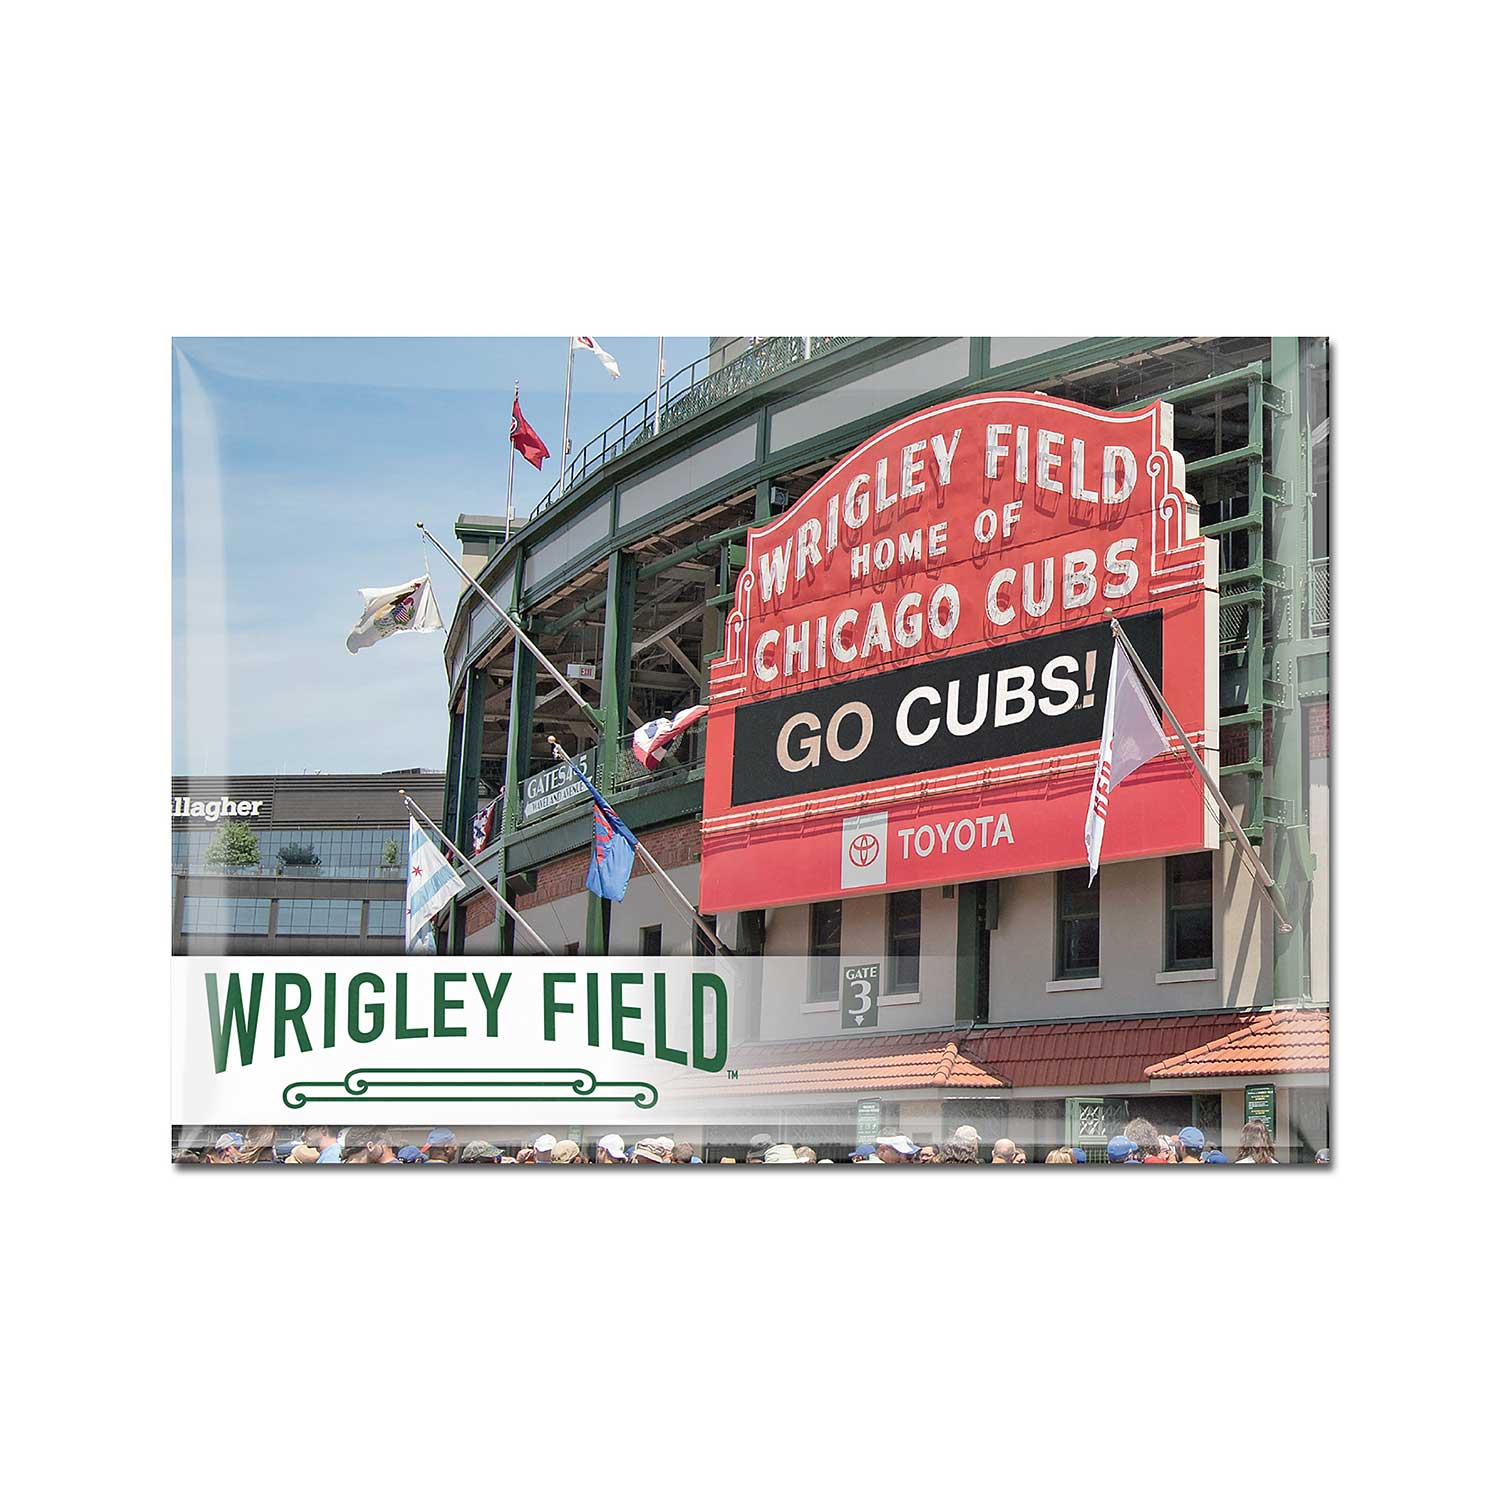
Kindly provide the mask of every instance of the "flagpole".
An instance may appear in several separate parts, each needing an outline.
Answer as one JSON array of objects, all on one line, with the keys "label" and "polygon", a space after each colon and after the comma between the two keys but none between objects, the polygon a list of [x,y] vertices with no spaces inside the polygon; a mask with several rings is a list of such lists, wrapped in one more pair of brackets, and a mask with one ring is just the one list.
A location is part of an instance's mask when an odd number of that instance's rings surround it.
[{"label": "flagpole", "polygon": [[425,527],[419,520],[416,527],[440,552],[455,570],[476,590],[479,595],[495,612],[499,620],[510,629],[537,661],[584,712],[590,723],[596,727],[596,734],[601,721],[598,714],[550,661],[540,649],[521,629],[510,615],[447,550]]},{"label": "flagpole", "polygon": [[[734,951],[725,944],[714,929],[707,925],[696,908],[660,865],[641,839],[636,841],[636,849],[662,888],[679,901],[683,911],[690,915],[697,927],[712,944],[715,950],[727,957],[735,957]],[[553,736],[548,735],[554,758],[564,762],[575,779],[579,779],[576,768]]]},{"label": "flagpole", "polygon": [[414,816],[427,826],[479,881],[496,901],[499,909],[503,909],[527,934],[544,955],[551,957],[557,956],[539,935],[491,882],[487,880],[463,852],[418,806],[403,790],[399,789],[398,794]]},{"label": "flagpole", "polygon": [[1194,748],[1163,693],[1144,664],[1116,618],[1111,615],[1110,624],[1114,639],[1121,644],[1139,676],[1147,684],[1193,762],[1205,786],[1209,789],[1241,850],[1253,868],[1258,882],[1275,911],[1282,931],[1289,932],[1294,929],[1274,880],[1255,851],[1231,807]]},{"label": "flagpole", "polygon": [[664,354],[664,336],[658,336],[658,358],[654,426],[654,435],[659,436],[660,432],[662,385],[665,361]]},{"label": "flagpole", "polygon": [[567,467],[570,444],[569,435],[569,421],[574,349],[573,344],[573,336],[569,336],[566,372],[559,486],[559,497],[563,493],[567,480]]},{"label": "flagpole", "polygon": [[515,413],[518,408],[519,384],[518,379],[514,385],[513,400],[513,410],[510,431],[505,540],[509,542],[513,521],[513,491],[515,452]]}]

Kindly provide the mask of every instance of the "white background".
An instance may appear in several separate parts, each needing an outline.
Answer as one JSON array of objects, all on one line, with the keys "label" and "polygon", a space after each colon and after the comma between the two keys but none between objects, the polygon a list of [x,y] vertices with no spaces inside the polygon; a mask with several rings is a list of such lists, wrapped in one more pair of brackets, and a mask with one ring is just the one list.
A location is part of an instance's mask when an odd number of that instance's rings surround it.
[{"label": "white background", "polygon": [[[0,94],[8,151],[5,390],[11,890],[6,1035],[8,1471],[19,1493],[183,1496],[537,1494],[974,1493],[1454,1494],[1488,1432],[1469,1349],[1493,1279],[1473,1217],[1494,1195],[1493,948],[1488,842],[1493,776],[1469,704],[1493,709],[1494,508],[1492,330],[1475,319],[1491,301],[1489,60],[1464,8],[1209,7],[741,6],[570,7],[549,27],[508,7],[53,5],[11,17]],[[1336,1168],[1268,1174],[429,1174],[173,1172],[168,1166],[168,339],[171,334],[559,333],[572,326],[656,332],[1327,332],[1335,341]]]}]

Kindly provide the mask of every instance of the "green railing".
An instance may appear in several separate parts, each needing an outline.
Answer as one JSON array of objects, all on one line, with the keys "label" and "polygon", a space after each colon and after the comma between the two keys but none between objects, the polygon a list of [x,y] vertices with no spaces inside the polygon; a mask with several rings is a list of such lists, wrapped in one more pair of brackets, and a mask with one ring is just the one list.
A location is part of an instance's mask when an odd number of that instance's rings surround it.
[{"label": "green railing", "polygon": [[841,337],[766,337],[752,340],[744,352],[726,362],[723,349],[706,354],[663,381],[659,413],[654,391],[601,433],[572,452],[566,469],[566,483],[556,481],[533,511],[526,524],[541,517],[572,488],[616,458],[768,378],[832,350],[857,341],[857,336]]},{"label": "green railing", "polygon": [[672,743],[660,764],[653,769],[647,768],[636,759],[633,750],[633,731],[622,734],[611,791],[615,793],[650,789],[692,779],[702,774],[705,756],[707,723],[700,719]]}]

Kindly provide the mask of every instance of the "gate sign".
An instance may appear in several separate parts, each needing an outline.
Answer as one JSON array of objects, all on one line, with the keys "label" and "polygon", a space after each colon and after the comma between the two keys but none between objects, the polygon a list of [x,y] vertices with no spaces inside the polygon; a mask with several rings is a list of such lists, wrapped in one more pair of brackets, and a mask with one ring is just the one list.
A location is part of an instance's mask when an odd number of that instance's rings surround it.
[{"label": "gate sign", "polygon": [[[711,667],[704,801],[702,887],[704,910],[748,909],[1084,865],[1083,832],[1110,671],[1110,614],[1117,616],[1210,770],[1216,769],[1218,700],[1217,544],[1201,536],[1181,457],[1172,450],[1172,408],[1166,402],[1116,414],[1041,395],[1006,393],[959,398],[901,420],[848,455],[782,515],[750,534],[720,657]],[[1187,756],[1150,761],[1111,797],[1107,862],[1213,848],[1218,832]]]},{"label": "gate sign", "polygon": [[841,1024],[843,1029],[875,1030],[878,1026],[881,967],[879,963],[843,966],[841,978]]}]

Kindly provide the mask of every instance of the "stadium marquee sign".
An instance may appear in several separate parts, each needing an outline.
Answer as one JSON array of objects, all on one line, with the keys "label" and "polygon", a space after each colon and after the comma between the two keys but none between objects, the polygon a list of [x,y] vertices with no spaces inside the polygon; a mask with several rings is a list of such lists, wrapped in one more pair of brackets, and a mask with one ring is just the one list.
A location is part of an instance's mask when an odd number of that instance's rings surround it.
[{"label": "stadium marquee sign", "polygon": [[[703,837],[704,909],[740,909],[1072,866],[1084,861],[1082,833],[1112,654],[1108,615],[1117,616],[1211,769],[1217,753],[1217,546],[1201,536],[1166,402],[1119,414],[1035,394],[1001,393],[953,400],[897,422],[844,459],[779,518],[750,533],[720,658],[711,668]],[[1111,860],[1209,848],[1213,829],[1187,757],[1142,769],[1111,807]]]}]

